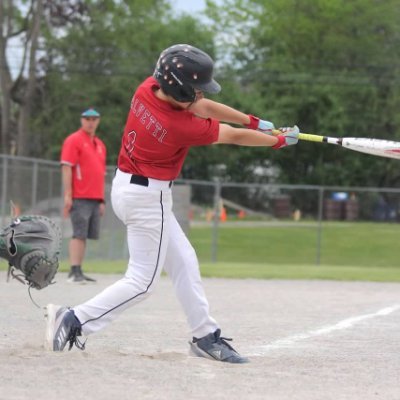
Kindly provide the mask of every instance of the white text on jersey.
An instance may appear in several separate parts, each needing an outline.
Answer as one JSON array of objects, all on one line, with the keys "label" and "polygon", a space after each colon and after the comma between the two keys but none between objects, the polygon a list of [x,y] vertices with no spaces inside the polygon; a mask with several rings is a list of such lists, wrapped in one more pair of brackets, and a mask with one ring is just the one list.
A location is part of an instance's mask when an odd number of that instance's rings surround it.
[{"label": "white text on jersey", "polygon": [[131,110],[134,114],[140,121],[145,127],[147,131],[161,143],[162,143],[167,133],[167,130],[163,128],[163,127],[144,105],[138,98],[133,97],[131,104]]}]

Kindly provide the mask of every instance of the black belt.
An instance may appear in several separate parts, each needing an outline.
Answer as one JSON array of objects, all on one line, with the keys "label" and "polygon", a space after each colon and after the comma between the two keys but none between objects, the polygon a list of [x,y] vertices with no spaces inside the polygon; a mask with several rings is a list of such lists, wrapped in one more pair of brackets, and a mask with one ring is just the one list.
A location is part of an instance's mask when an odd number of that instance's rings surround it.
[{"label": "black belt", "polygon": [[[130,183],[148,187],[149,185],[149,179],[146,177],[139,175],[131,175]],[[174,181],[170,181],[169,184],[169,189],[172,185],[172,182]]]}]

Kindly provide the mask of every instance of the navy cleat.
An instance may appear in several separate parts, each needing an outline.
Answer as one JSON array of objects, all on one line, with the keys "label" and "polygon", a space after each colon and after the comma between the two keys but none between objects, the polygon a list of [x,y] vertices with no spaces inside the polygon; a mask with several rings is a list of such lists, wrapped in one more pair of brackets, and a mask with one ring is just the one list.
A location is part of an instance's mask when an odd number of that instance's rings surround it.
[{"label": "navy cleat", "polygon": [[67,343],[69,343],[69,351],[75,343],[75,346],[84,351],[85,343],[80,342],[77,337],[81,335],[81,324],[74,314],[74,311],[68,308],[51,304],[46,305],[46,330],[45,345],[46,349],[53,351],[63,351]]},{"label": "navy cleat", "polygon": [[246,363],[250,361],[246,358],[241,356],[226,342],[233,340],[229,338],[224,338],[220,336],[222,330],[218,329],[213,333],[211,333],[199,339],[193,337],[193,341],[189,343],[191,347],[191,351],[197,356],[219,361],[231,363]]}]

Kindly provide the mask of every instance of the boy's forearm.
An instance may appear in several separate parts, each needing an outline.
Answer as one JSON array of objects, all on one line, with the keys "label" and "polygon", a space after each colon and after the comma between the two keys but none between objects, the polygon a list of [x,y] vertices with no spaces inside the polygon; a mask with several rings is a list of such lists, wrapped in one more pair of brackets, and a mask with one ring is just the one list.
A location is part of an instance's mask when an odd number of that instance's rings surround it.
[{"label": "boy's forearm", "polygon": [[209,99],[200,99],[192,105],[189,109],[191,111],[195,114],[203,118],[213,118],[221,121],[240,125],[244,126],[250,124],[250,117],[246,114],[231,107],[225,105],[221,103],[216,102]]},{"label": "boy's forearm", "polygon": [[267,146],[271,147],[277,144],[278,140],[276,136],[265,135],[265,134],[251,129],[239,128],[235,128],[225,124],[220,124],[219,137],[217,143],[226,144],[233,144],[245,146]]}]

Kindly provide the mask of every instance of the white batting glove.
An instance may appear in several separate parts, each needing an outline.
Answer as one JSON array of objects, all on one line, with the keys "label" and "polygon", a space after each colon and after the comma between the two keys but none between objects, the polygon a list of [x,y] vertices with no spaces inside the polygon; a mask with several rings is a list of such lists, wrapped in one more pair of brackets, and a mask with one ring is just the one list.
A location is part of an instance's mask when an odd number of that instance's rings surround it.
[{"label": "white batting glove", "polygon": [[272,134],[272,130],[276,128],[275,127],[273,123],[269,121],[260,119],[258,125],[257,130],[268,134]]},{"label": "white batting glove", "polygon": [[269,121],[265,120],[262,120],[257,117],[253,115],[249,115],[250,120],[249,124],[245,125],[247,128],[257,130],[267,134],[272,134],[272,132],[275,128],[273,123]]},{"label": "white batting glove", "polygon": [[279,138],[278,139],[278,142],[273,146],[271,146],[275,149],[280,149],[280,148],[288,146],[297,144],[300,131],[298,127],[296,125],[292,127],[287,127],[279,128],[280,132],[282,133],[275,137]]}]

